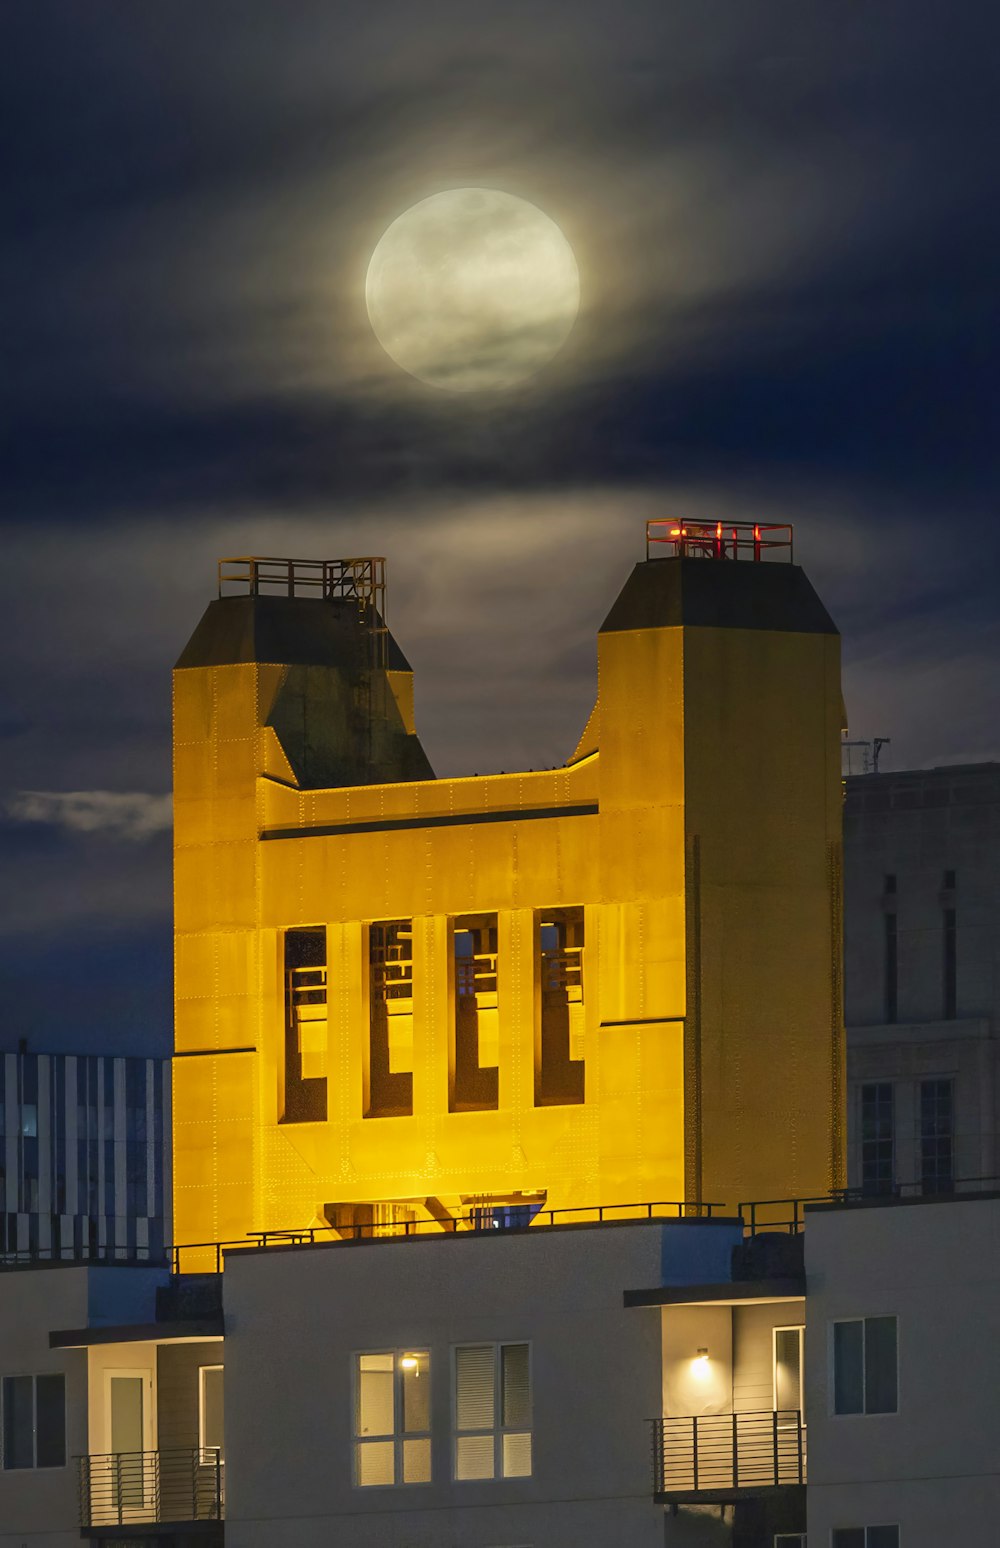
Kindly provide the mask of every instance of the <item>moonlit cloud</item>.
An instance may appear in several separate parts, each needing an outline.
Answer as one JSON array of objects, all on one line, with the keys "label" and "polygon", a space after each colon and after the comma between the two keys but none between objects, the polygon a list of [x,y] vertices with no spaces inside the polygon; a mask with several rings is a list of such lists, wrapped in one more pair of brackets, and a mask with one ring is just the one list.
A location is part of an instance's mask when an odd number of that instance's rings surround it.
[{"label": "moonlit cloud", "polygon": [[97,790],[68,792],[19,791],[8,794],[2,802],[7,817],[14,822],[27,824],[38,823],[78,833],[102,833],[111,838],[134,842],[145,840],[170,828],[172,823],[172,799],[170,795],[152,795],[140,792],[115,792]]},{"label": "moonlit cloud", "polygon": [[[647,516],[793,521],[799,557],[842,631],[851,736],[890,735],[884,768],[1000,756],[995,577],[1000,558],[995,412],[1000,225],[982,173],[998,159],[994,20],[988,7],[970,8],[943,48],[941,10],[900,0],[844,8],[822,0],[720,0],[711,7],[632,0],[621,18],[602,0],[512,0],[498,8],[451,0],[173,2],[170,9],[32,0],[5,19],[6,217],[14,237],[0,251],[4,341],[0,692],[6,886],[0,894],[0,990],[0,1016],[43,1018],[33,979],[77,950],[76,1004],[93,982],[95,1027],[116,1019],[120,931],[133,928],[169,962],[170,667],[214,592],[214,560],[224,553],[387,554],[390,622],[415,669],[418,729],[438,773],[552,765],[571,753],[594,698],[596,630],[642,547]],[[486,186],[526,198],[558,223],[579,265],[582,307],[562,350],[534,376],[501,394],[444,394],[402,372],[381,350],[365,312],[365,273],[379,237],[402,212],[443,189]],[[108,933],[106,952],[80,944],[92,920]],[[142,995],[124,1016],[142,1042]]]}]

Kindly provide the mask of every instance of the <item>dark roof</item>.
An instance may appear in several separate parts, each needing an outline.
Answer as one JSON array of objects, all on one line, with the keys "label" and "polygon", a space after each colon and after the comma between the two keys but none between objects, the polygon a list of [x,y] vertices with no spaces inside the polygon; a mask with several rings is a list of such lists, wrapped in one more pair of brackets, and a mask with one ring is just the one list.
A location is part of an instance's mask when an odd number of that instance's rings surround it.
[{"label": "dark roof", "polygon": [[[349,600],[245,595],[221,598],[210,603],[176,664],[179,669],[255,662],[286,665],[346,666],[353,662],[364,635],[356,604]],[[390,633],[388,645],[388,668],[398,672],[412,669]]]},{"label": "dark roof", "polygon": [[836,627],[802,569],[787,563],[727,561],[699,558],[670,558],[637,563],[602,626],[601,633],[679,626],[722,627],[780,632],[838,634]]}]

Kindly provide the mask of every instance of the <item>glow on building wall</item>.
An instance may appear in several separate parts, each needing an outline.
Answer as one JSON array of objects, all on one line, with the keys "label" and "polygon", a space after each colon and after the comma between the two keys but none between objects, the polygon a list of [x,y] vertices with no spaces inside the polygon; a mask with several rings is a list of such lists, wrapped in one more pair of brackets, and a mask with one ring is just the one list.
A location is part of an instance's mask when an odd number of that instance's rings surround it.
[{"label": "glow on building wall", "polygon": [[634,567],[598,633],[598,699],[573,756],[558,770],[434,779],[414,727],[412,671],[385,623],[385,561],[223,560],[219,588],[177,664],[174,681],[176,1016],[174,1075],[175,1241],[198,1242],[318,1225],[344,1231],[408,1220],[447,1228],[469,1212],[776,1197],[821,1193],[842,1180],[842,1009],[840,1001],[840,689],[838,632],[791,552],[790,530],[650,523],[646,559]]}]

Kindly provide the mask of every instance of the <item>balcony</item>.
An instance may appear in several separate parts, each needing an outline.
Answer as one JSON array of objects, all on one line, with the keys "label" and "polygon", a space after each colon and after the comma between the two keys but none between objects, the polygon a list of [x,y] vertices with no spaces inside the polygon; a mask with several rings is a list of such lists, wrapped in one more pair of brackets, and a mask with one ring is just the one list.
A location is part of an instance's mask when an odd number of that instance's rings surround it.
[{"label": "balcony", "polygon": [[[211,1534],[213,1523],[221,1523],[225,1513],[224,1463],[219,1449],[194,1447],[79,1456],[80,1520],[85,1535],[101,1537],[106,1529],[127,1527],[134,1536],[156,1535],[155,1528],[166,1523],[176,1529],[185,1527]],[[221,1527],[216,1538],[221,1542]]]},{"label": "balcony", "polygon": [[806,1484],[806,1431],[799,1410],[768,1410],[665,1418],[652,1421],[654,1496],[660,1503],[726,1503]]}]

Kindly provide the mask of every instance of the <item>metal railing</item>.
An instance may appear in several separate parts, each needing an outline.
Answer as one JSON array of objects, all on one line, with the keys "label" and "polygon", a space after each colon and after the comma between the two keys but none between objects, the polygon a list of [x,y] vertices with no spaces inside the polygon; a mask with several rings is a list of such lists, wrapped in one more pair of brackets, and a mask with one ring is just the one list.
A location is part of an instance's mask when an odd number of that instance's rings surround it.
[{"label": "metal railing", "polygon": [[665,1418],[652,1421],[652,1438],[654,1493],[658,1497],[702,1495],[707,1501],[740,1490],[761,1490],[806,1483],[806,1431],[799,1410],[767,1410]]},{"label": "metal railing", "polygon": [[775,553],[793,563],[793,528],[788,524],[735,523],[686,521],[668,518],[648,520],[646,524],[646,556],[649,561],[658,545],[666,547],[669,557],[761,561]]},{"label": "metal railing", "polygon": [[664,1201],[572,1207],[557,1209],[536,1208],[533,1199],[523,1201],[531,1206],[530,1220],[510,1210],[509,1205],[519,1202],[513,1198],[499,1202],[493,1210],[483,1202],[460,1215],[420,1219],[406,1219],[255,1231],[240,1239],[175,1245],[171,1250],[172,1270],[176,1275],[197,1268],[221,1273],[224,1253],[235,1248],[315,1245],[325,1242],[347,1242],[377,1239],[411,1239],[500,1230],[517,1231],[585,1225],[680,1219],[711,1219],[727,1215],[726,1207],[715,1201]]},{"label": "metal railing", "polygon": [[256,595],[278,592],[287,596],[318,596],[324,599],[349,598],[363,605],[373,605],[380,611],[385,588],[385,559],[381,557],[352,558],[337,560],[306,560],[269,556],[240,556],[218,560],[218,593],[220,598],[232,593]]},{"label": "metal railing", "polygon": [[80,1524],[83,1528],[146,1523],[181,1523],[223,1520],[225,1511],[224,1461],[220,1449],[195,1447],[78,1456]]}]

